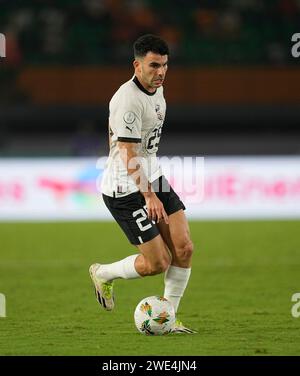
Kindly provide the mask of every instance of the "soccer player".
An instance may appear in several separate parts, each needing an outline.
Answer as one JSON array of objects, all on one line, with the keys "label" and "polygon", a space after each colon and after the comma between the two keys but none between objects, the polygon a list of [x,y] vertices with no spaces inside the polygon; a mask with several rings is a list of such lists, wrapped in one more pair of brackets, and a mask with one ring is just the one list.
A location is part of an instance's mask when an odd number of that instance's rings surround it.
[{"label": "soccer player", "polygon": [[[148,34],[140,37],[134,44],[134,77],[122,85],[113,96],[109,105],[109,135],[110,151],[102,182],[102,193],[105,204],[126,235],[130,242],[138,248],[139,253],[131,255],[119,261],[109,264],[94,264],[89,267],[90,275],[95,287],[97,301],[106,310],[112,310],[114,306],[113,283],[117,278],[131,279],[165,273],[164,283],[165,283],[164,295],[174,306],[176,312],[189,280],[191,272],[191,260],[193,249],[188,223],[184,213],[185,206],[163,175],[156,156],[166,111],[166,104],[163,94],[163,83],[167,74],[169,49],[165,41],[156,36]],[[173,332],[182,333],[194,333],[195,331],[185,327],[177,317]]]}]

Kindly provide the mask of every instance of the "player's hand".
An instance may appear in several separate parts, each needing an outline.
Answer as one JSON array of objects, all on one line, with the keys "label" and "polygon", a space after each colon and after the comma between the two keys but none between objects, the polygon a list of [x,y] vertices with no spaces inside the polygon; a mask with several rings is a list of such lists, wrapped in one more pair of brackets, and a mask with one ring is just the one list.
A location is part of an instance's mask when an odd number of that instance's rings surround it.
[{"label": "player's hand", "polygon": [[161,219],[164,219],[165,223],[168,224],[168,216],[166,212],[162,203],[154,192],[151,192],[151,194],[146,196],[145,197],[146,204],[148,213],[148,217],[149,219],[157,222],[158,224]]}]

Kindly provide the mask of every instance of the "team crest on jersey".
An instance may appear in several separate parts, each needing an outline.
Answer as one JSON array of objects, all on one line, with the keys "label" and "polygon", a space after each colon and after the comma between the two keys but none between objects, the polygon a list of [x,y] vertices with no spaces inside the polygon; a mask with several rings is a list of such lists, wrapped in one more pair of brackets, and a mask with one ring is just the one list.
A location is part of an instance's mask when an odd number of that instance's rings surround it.
[{"label": "team crest on jersey", "polygon": [[160,105],[158,104],[155,105],[155,110],[157,114],[158,119],[162,121],[163,119],[163,115],[160,111]]},{"label": "team crest on jersey", "polygon": [[135,114],[133,112],[129,111],[125,113],[123,117],[124,122],[128,124],[132,124],[135,120]]}]

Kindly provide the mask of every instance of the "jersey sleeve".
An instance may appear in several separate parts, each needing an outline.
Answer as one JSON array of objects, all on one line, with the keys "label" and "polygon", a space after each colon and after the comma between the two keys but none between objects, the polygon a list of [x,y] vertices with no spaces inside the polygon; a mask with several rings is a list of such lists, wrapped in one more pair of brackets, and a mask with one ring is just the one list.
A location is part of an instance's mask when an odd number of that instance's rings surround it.
[{"label": "jersey sleeve", "polygon": [[137,143],[141,142],[142,116],[142,105],[138,102],[137,98],[124,98],[124,100],[118,105],[112,118],[113,123],[114,123],[117,135],[117,140],[124,142],[133,142]]}]

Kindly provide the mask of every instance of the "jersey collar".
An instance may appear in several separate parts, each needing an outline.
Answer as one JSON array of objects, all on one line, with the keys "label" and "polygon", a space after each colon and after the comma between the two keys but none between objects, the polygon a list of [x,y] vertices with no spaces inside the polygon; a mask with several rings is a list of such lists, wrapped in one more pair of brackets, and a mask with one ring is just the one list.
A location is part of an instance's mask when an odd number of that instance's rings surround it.
[{"label": "jersey collar", "polygon": [[153,93],[146,90],[139,81],[136,76],[134,76],[133,81],[141,91],[142,91],[146,94],[150,96],[154,96],[152,95],[156,94],[157,89],[154,93],[153,91]]}]

